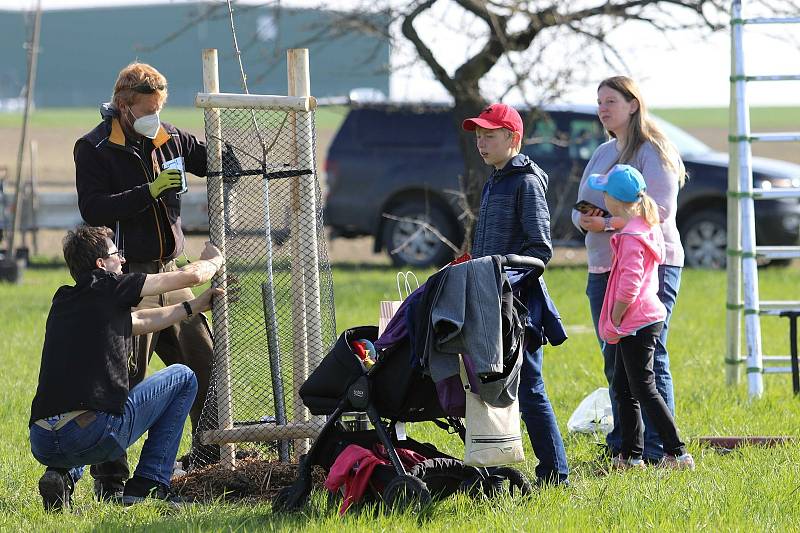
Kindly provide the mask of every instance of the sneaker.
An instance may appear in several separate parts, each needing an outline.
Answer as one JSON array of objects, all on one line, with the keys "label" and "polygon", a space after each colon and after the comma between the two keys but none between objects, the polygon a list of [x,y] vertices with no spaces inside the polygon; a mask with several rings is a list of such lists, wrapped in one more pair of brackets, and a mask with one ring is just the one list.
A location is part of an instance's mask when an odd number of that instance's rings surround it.
[{"label": "sneaker", "polygon": [[148,499],[159,500],[167,503],[176,508],[192,502],[187,498],[182,497],[172,492],[169,486],[144,478],[133,476],[126,484],[121,500],[122,504],[126,506],[130,506],[144,501]]},{"label": "sneaker", "polygon": [[639,469],[643,469],[646,467],[644,459],[638,458],[640,459],[632,458],[624,458],[622,454],[618,454],[611,459],[611,463],[612,469],[617,470]]},{"label": "sneaker", "polygon": [[663,468],[676,469],[684,469],[692,471],[695,470],[695,462],[691,454],[685,452],[684,454],[677,456],[665,454],[658,466]]},{"label": "sneaker", "polygon": [[58,512],[65,508],[71,507],[72,501],[73,484],[71,479],[68,474],[55,470],[47,469],[38,482],[39,492],[42,498],[44,509],[50,512]]}]

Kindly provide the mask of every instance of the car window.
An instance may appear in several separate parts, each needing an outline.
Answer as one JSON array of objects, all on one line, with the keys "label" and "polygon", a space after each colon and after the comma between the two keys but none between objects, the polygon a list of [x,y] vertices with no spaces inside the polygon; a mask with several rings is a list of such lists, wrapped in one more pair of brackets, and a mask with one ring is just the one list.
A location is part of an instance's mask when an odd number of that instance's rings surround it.
[{"label": "car window", "polygon": [[574,160],[588,161],[599,145],[606,141],[602,126],[599,121],[593,118],[576,118],[570,121],[569,128],[569,157]]},{"label": "car window", "polygon": [[562,137],[555,123],[551,118],[548,117],[537,121],[533,129],[533,133],[525,138],[523,143],[522,152],[535,160],[542,158],[555,157],[559,150],[563,147],[564,143],[561,139]]}]

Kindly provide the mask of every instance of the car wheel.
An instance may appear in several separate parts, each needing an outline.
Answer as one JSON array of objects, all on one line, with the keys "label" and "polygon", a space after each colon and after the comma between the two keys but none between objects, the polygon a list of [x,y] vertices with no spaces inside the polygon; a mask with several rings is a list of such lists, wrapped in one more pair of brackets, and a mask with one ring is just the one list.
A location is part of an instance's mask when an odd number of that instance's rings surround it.
[{"label": "car wheel", "polygon": [[382,241],[394,265],[399,266],[406,265],[414,267],[441,266],[451,260],[456,253],[432,231],[419,223],[424,223],[434,228],[452,243],[457,233],[455,224],[443,208],[434,203],[427,204],[417,201],[399,204],[386,210],[387,213],[406,220],[385,219]]},{"label": "car wheel", "polygon": [[727,231],[727,222],[725,212],[716,210],[704,210],[689,216],[681,226],[681,234],[686,266],[700,268],[722,269],[726,267]]}]

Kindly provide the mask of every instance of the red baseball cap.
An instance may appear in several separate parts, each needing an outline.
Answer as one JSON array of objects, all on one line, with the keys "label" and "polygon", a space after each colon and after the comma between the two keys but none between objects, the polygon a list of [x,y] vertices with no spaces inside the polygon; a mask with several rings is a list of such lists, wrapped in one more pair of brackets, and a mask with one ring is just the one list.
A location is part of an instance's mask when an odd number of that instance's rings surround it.
[{"label": "red baseball cap", "polygon": [[489,129],[494,129],[505,128],[513,132],[523,133],[523,125],[521,117],[515,109],[507,105],[499,103],[488,105],[477,118],[472,118],[464,120],[462,124],[463,129],[469,131],[473,131],[478,127]]}]

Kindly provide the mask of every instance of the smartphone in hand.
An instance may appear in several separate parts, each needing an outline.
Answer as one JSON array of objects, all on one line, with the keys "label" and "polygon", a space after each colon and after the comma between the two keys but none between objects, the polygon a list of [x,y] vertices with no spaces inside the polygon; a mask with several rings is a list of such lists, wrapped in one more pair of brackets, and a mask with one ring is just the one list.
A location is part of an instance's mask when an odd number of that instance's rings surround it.
[{"label": "smartphone in hand", "polygon": [[188,186],[185,171],[184,163],[184,159],[181,155],[171,160],[164,162],[162,166],[162,170],[172,169],[176,169],[180,171],[181,175],[181,189],[176,192],[178,196],[187,192],[188,190]]},{"label": "smartphone in hand", "polygon": [[588,214],[595,210],[600,210],[603,217],[609,217],[611,216],[608,211],[585,200],[578,201],[573,207],[580,212],[584,214]]}]

